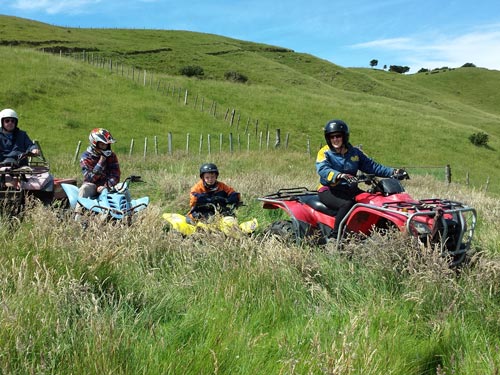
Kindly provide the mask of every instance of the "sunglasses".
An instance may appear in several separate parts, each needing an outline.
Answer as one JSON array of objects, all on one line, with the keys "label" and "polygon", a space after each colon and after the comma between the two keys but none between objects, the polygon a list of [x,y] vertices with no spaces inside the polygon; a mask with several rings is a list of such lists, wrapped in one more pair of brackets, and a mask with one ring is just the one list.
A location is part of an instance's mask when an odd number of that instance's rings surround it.
[{"label": "sunglasses", "polygon": [[343,138],[343,135],[341,134],[329,134],[329,138]]}]

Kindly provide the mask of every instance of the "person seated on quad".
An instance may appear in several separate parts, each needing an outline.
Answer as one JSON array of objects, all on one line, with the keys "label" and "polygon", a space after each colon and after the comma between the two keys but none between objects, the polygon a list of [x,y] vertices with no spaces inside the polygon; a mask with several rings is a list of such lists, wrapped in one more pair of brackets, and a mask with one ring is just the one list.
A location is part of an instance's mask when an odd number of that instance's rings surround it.
[{"label": "person seated on quad", "polygon": [[111,145],[116,142],[108,130],[101,128],[94,128],[89,135],[89,142],[90,144],[81,156],[80,165],[83,175],[83,182],[79,190],[79,197],[91,198],[96,197],[106,188],[111,188],[119,183],[121,173],[118,159],[116,155],[111,149]]},{"label": "person seated on quad", "polygon": [[214,208],[211,204],[218,205],[233,204],[237,204],[241,202],[240,197],[240,193],[236,192],[232,187],[222,182],[217,180],[219,173],[217,166],[212,163],[206,163],[201,165],[200,170],[200,180],[191,188],[190,195],[190,210],[187,216],[188,221],[193,222],[200,220],[206,219],[215,214]]},{"label": "person seated on quad", "polygon": [[379,164],[369,157],[362,151],[349,143],[350,132],[348,126],[344,121],[338,119],[334,119],[327,122],[324,128],[324,136],[327,144],[320,149],[317,155],[316,164],[316,169],[320,179],[320,184],[318,190],[318,196],[321,202],[331,209],[336,210],[335,223],[330,238],[337,238],[340,224],[343,219],[355,203],[355,196],[362,192],[357,186],[355,177],[358,171],[382,177],[390,177],[401,170],[392,168]]},{"label": "person seated on quad", "polygon": [[[0,137],[0,162],[2,162],[9,158],[14,158],[16,159],[23,154],[28,153],[35,156],[40,155],[41,151],[37,146],[30,138],[26,132],[18,128],[18,122],[19,120],[18,115],[14,110],[7,108],[0,111],[1,128]],[[19,165],[27,165],[28,161],[27,158],[19,161]]]}]

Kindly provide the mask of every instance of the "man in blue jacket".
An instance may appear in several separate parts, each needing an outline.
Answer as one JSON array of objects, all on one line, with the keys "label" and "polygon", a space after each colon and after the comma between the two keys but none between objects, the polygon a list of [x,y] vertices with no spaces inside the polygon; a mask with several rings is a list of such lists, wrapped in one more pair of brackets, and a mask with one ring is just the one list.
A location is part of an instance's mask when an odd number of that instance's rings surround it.
[{"label": "man in blue jacket", "polygon": [[3,109],[0,113],[1,128],[0,137],[0,163],[7,157],[15,157],[28,152],[35,156],[40,154],[40,150],[36,145],[29,137],[26,132],[18,128],[18,115],[13,109]]}]

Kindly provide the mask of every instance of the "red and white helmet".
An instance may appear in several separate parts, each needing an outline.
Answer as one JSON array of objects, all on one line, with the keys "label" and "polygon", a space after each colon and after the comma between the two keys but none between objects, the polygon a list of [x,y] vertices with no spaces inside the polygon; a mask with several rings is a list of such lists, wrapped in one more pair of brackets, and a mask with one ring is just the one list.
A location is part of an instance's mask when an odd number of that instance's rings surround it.
[{"label": "red and white helmet", "polygon": [[16,126],[17,126],[18,120],[18,114],[13,110],[8,108],[1,111],[0,112],[0,123],[3,129],[3,122],[4,118],[11,118],[15,119]]},{"label": "red and white helmet", "polygon": [[101,128],[96,128],[91,131],[91,132],[89,136],[89,140],[90,144],[93,148],[96,148],[98,142],[101,142],[105,144],[112,144],[116,142],[109,131],[105,129]]},{"label": "red and white helmet", "polygon": [[[95,150],[100,151],[97,146],[98,141],[99,142],[110,145],[116,142],[109,131],[105,129],[101,128],[96,128],[91,131],[91,132],[89,136],[89,140],[91,147]],[[110,156],[108,155],[112,153],[111,152],[110,148],[107,150],[102,151],[106,156]]]}]

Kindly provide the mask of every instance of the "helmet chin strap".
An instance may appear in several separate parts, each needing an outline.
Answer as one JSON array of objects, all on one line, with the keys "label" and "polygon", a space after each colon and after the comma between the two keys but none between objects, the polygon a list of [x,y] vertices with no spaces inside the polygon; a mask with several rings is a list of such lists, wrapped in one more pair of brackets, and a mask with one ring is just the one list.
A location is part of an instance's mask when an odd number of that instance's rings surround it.
[{"label": "helmet chin strap", "polygon": [[104,156],[108,157],[111,156],[112,152],[111,149],[106,149],[108,150],[101,150],[101,152]]}]

